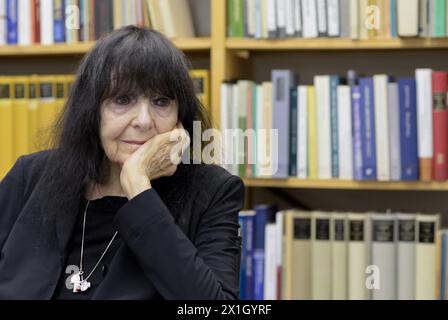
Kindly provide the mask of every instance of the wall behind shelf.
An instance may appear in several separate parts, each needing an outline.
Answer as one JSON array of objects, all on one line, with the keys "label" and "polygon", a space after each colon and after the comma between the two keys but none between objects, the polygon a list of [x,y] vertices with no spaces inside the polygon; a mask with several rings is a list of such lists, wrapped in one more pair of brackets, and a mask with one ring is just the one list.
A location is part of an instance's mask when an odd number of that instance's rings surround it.
[{"label": "wall behind shelf", "polygon": [[[307,189],[279,189],[288,197],[296,201],[313,210],[334,211],[348,211],[361,212],[374,211],[385,212],[388,208],[395,212],[399,211],[413,213],[417,212],[424,213],[441,213],[443,227],[448,227],[448,199],[447,192],[441,191],[394,191],[372,190],[345,190]],[[280,190],[270,190],[266,188],[253,188],[245,190],[251,194],[251,204],[278,203],[280,210],[294,208],[296,205],[275,194]]]}]

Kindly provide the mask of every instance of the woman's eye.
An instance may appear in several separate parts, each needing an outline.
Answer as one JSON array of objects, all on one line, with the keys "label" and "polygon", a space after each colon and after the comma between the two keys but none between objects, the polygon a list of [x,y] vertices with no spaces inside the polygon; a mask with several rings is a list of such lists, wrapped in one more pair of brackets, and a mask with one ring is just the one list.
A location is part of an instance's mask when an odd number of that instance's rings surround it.
[{"label": "woman's eye", "polygon": [[115,98],[115,103],[121,105],[127,105],[131,103],[131,98],[129,96],[123,95],[124,96],[119,96]]},{"label": "woman's eye", "polygon": [[158,98],[154,98],[152,101],[153,104],[160,107],[166,107],[170,105],[171,101],[169,98],[164,97],[160,97]]}]

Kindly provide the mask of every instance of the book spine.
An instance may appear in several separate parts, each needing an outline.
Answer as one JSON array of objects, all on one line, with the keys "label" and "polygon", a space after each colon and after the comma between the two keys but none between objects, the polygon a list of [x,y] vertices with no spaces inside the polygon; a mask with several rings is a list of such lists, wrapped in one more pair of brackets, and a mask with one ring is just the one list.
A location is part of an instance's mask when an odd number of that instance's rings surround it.
[{"label": "book spine", "polygon": [[374,84],[372,78],[361,78],[360,81],[362,116],[362,155],[363,171],[362,180],[376,180],[377,174],[376,154],[375,135],[374,98]]},{"label": "book spine", "polygon": [[319,37],[325,37],[328,35],[328,31],[327,10],[327,5],[326,0],[317,0],[317,19],[318,31]]},{"label": "book spine", "polygon": [[433,107],[433,130],[434,152],[433,164],[434,172],[433,178],[438,181],[445,181],[448,177],[448,166],[447,162],[448,160],[447,137],[448,133],[447,122],[447,110],[446,101],[448,72],[433,72],[432,77]]},{"label": "book spine", "polygon": [[388,89],[388,75],[374,75],[374,118],[375,132],[376,154],[377,178],[380,181],[390,181],[390,168],[389,166],[390,162],[389,147],[390,139],[388,123],[388,95],[387,97]]},{"label": "book spine", "polygon": [[308,86],[298,86],[298,112],[297,116],[298,130],[298,147],[297,145],[298,155],[297,159],[298,167],[298,178],[303,179],[308,178],[308,153],[309,148],[307,139],[308,139]]},{"label": "book spine", "polygon": [[338,93],[337,93],[339,82],[339,76],[330,76],[330,95],[331,131],[331,155],[332,159],[331,162],[332,178],[339,178],[339,145],[338,147],[339,142],[338,113]]},{"label": "book spine", "polygon": [[298,155],[297,150],[298,125],[297,119],[298,107],[298,91],[297,87],[293,87],[290,91],[290,133],[290,151],[289,172],[289,176],[296,177],[298,173],[297,170],[297,159]]},{"label": "book spine", "polygon": [[389,150],[390,156],[390,176],[392,181],[397,181],[401,180],[401,154],[400,147],[401,149],[400,138],[400,124],[399,91],[397,83],[388,83],[388,115],[390,138]]},{"label": "book spine", "polygon": [[10,44],[17,44],[18,42],[18,13],[17,8],[18,0],[7,0],[6,4],[7,18],[7,43]]},{"label": "book spine", "polygon": [[[63,43],[66,41],[65,36],[65,1],[63,0],[53,0],[54,8],[53,7],[54,12],[53,16],[54,22],[54,42],[57,43]],[[68,30],[69,33],[72,30]]]},{"label": "book spine", "polygon": [[352,110],[353,118],[352,122],[353,128],[353,156],[354,178],[356,180],[363,180],[363,162],[362,152],[363,148],[362,143],[362,134],[363,128],[362,123],[363,113],[361,93],[359,86],[352,86]]}]

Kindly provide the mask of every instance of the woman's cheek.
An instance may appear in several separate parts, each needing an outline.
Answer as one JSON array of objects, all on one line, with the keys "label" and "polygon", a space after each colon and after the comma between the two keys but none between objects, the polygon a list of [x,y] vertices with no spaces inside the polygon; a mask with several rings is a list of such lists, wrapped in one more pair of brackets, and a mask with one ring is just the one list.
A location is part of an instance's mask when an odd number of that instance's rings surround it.
[{"label": "woman's cheek", "polygon": [[176,127],[178,119],[178,114],[177,107],[171,106],[173,107],[161,108],[155,108],[154,113],[153,111],[153,116],[158,129],[158,134],[166,132],[173,130]]}]

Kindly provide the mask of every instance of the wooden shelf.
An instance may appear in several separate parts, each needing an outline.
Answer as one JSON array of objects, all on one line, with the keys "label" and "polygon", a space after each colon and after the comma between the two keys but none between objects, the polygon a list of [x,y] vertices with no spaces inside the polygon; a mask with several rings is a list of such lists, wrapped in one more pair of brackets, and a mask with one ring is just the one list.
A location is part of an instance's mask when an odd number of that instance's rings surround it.
[{"label": "wooden shelf", "polygon": [[282,179],[247,178],[242,179],[246,187],[290,188],[309,189],[339,189],[343,190],[347,189],[352,190],[381,190],[414,191],[448,191],[448,182],[423,182],[419,181],[411,182],[387,182],[367,181],[363,182],[355,181],[327,180],[303,180],[294,178]]},{"label": "wooden shelf", "polygon": [[230,38],[226,40],[226,48],[236,50],[256,50],[265,51],[288,50],[324,50],[379,50],[426,49],[448,49],[448,38],[440,38],[424,39],[420,38],[400,39],[385,39],[363,40],[339,39],[293,39],[271,40],[242,39],[238,38]]},{"label": "wooden shelf", "polygon": [[[65,44],[43,45],[20,46],[16,45],[12,45],[0,46],[0,56],[33,56],[56,55],[80,55],[84,54],[93,46],[94,42],[83,42],[75,44]],[[206,51],[211,49],[211,38],[191,38],[189,39],[173,39],[173,41],[178,48],[184,51]]]}]

